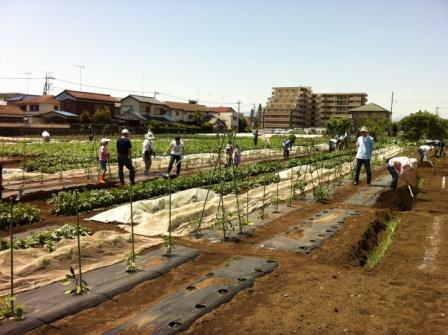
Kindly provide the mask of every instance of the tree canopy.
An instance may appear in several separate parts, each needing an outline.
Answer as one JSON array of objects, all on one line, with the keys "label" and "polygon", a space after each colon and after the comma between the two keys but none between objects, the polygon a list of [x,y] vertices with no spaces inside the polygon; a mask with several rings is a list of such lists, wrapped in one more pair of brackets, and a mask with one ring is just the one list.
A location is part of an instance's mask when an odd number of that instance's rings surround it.
[{"label": "tree canopy", "polygon": [[341,118],[333,117],[329,119],[328,119],[326,123],[326,130],[328,135],[334,136],[338,134],[341,135],[348,131],[350,127],[351,121],[349,118]]},{"label": "tree canopy", "polygon": [[448,131],[448,120],[442,118],[434,114],[430,113],[426,111],[419,111],[419,112],[410,114],[410,115],[402,119],[399,123],[399,127],[403,134],[404,138],[414,141],[426,138],[431,139],[442,139],[447,137]]}]

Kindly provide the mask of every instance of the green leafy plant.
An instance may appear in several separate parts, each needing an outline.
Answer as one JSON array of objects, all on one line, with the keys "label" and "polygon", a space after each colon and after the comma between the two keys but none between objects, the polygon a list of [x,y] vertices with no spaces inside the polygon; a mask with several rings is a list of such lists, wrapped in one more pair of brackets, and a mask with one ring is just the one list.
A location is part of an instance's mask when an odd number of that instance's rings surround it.
[{"label": "green leafy plant", "polygon": [[[40,210],[33,205],[20,203],[13,205],[12,218],[13,222],[13,226],[24,225],[39,221],[40,217]],[[9,215],[10,211],[8,203],[0,201],[0,229],[5,228],[9,226]]]},{"label": "green leafy plant", "polygon": [[70,273],[66,275],[66,279],[61,283],[64,285],[68,285],[72,284],[74,286],[71,288],[66,290],[65,293],[67,295],[71,294],[74,295],[81,295],[89,292],[90,288],[88,287],[88,283],[84,280],[79,278],[79,276],[75,274],[75,270],[71,266],[70,268]]},{"label": "green leafy plant", "polygon": [[131,252],[126,253],[123,258],[123,262],[125,265],[126,266],[125,271],[128,272],[136,272],[136,257],[137,257],[134,252],[130,251]]},{"label": "green leafy plant", "polygon": [[224,240],[229,238],[230,232],[234,231],[235,228],[232,222],[233,216],[232,218],[232,214],[228,211],[223,209],[216,214],[215,222],[214,224],[215,228],[221,229],[223,233],[223,238]]},{"label": "green leafy plant", "polygon": [[21,320],[24,318],[25,314],[24,305],[20,304],[15,304],[16,300],[16,296],[14,295],[9,295],[11,294],[4,296],[2,303],[1,302],[0,315],[0,320],[5,319],[10,319],[12,318],[16,320]]},{"label": "green leafy plant", "polygon": [[172,255],[172,252],[175,248],[175,237],[171,235],[172,236],[165,236],[164,239],[164,244],[165,252],[164,256],[169,257],[173,256]]},{"label": "green leafy plant", "polygon": [[329,197],[328,191],[324,186],[320,185],[319,185],[317,186],[316,186],[313,192],[313,194],[315,201],[323,203],[327,202]]},{"label": "green leafy plant", "polygon": [[294,193],[293,198],[296,200],[305,198],[305,189],[307,185],[307,182],[303,180],[297,180],[294,184]]}]

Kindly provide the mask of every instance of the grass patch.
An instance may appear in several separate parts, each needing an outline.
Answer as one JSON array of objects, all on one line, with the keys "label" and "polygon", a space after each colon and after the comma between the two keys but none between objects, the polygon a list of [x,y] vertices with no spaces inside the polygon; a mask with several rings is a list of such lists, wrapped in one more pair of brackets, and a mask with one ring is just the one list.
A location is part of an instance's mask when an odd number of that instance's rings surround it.
[{"label": "grass patch", "polygon": [[364,266],[366,268],[369,270],[373,269],[380,261],[387,251],[392,244],[395,232],[400,222],[400,217],[396,217],[388,221],[386,225],[386,229],[385,229],[383,238],[376,248],[371,251],[368,255],[366,262]]}]

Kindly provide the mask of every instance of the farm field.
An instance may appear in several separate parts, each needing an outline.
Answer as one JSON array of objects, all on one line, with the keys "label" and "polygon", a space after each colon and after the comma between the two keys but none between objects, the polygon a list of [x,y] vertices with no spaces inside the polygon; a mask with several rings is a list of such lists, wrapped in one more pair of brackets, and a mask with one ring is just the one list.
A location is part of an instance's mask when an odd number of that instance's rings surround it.
[{"label": "farm field", "polygon": [[[445,314],[447,288],[443,281],[446,271],[446,258],[442,245],[447,233],[443,225],[447,218],[445,176],[448,165],[446,158],[435,160],[436,167],[421,166],[411,183],[416,197],[412,199],[404,183],[394,193],[388,189],[389,178],[382,163],[388,157],[414,149],[397,145],[378,147],[374,154],[375,178],[372,185],[351,186],[353,167],[351,150],[328,153],[309,151],[291,159],[252,163],[239,169],[223,168],[217,159],[215,166],[171,180],[162,178],[139,182],[132,190],[129,186],[99,190],[62,191],[45,200],[31,200],[15,214],[21,221],[13,228],[18,266],[15,273],[17,300],[29,313],[25,321],[0,323],[0,333],[11,334],[23,331],[33,334],[108,334],[175,333],[183,331],[188,334],[285,334],[442,333],[448,325]],[[77,272],[76,247],[76,215],[78,211],[82,226],[81,243],[83,270],[91,291],[80,298],[64,295],[60,281],[72,265]],[[9,283],[8,216],[3,223],[0,257],[0,292],[8,292]],[[137,272],[124,272],[123,256],[135,243]],[[46,315],[45,299],[39,298],[39,306],[34,297],[46,296],[51,307]],[[102,273],[113,273],[109,283],[105,283]],[[392,242],[378,255],[388,238]],[[417,324],[426,328],[416,331]]]}]

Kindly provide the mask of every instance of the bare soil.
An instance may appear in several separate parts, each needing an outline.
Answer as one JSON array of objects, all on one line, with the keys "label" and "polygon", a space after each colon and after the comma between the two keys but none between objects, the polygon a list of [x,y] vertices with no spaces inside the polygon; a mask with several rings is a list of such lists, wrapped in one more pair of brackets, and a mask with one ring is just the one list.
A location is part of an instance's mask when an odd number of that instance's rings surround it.
[{"label": "bare soil", "polygon": [[[433,160],[437,167],[420,167],[418,177],[426,179],[426,186],[419,190],[415,188],[416,176],[411,181],[416,199],[412,199],[405,183],[401,181],[398,191],[386,191],[380,197],[375,207],[356,207],[362,212],[359,216],[348,219],[342,230],[324,242],[321,247],[306,255],[259,249],[258,244],[304,219],[330,206],[340,208],[354,208],[341,202],[358,190],[360,186],[344,185],[336,192],[328,205],[311,202],[294,202],[297,209],[256,229],[250,236],[242,237],[238,243],[211,244],[203,240],[179,239],[177,243],[200,249],[202,254],[194,261],[187,263],[152,281],[143,283],[132,290],[98,306],[34,330],[29,334],[100,334],[122,323],[176,290],[186,287],[200,275],[205,275],[235,255],[251,255],[276,259],[279,263],[279,268],[267,276],[257,279],[253,287],[240,293],[231,301],[196,321],[185,333],[190,335],[281,334],[448,334],[448,249],[446,245],[448,237],[448,191],[440,186],[441,177],[447,174],[448,160]],[[386,221],[393,215],[401,215],[401,220],[390,248],[374,270],[368,271],[361,266],[365,261],[368,252],[381,240]]]}]

